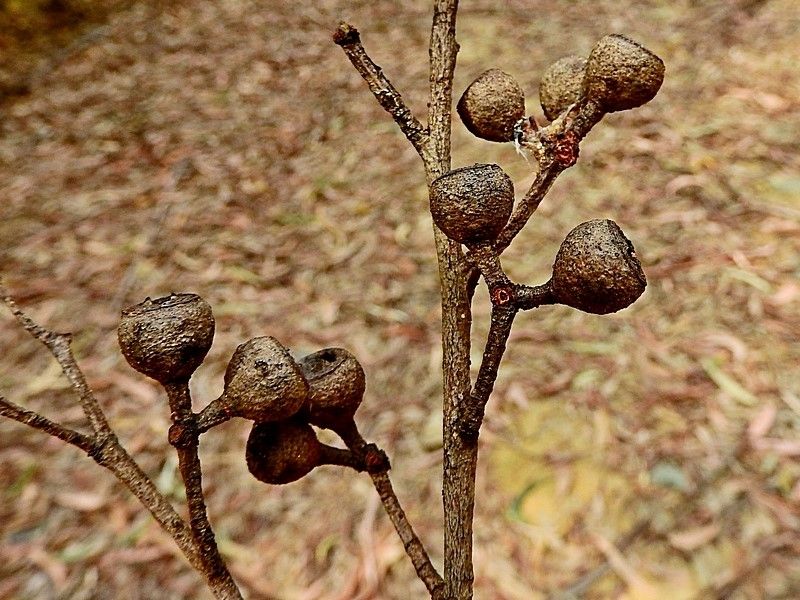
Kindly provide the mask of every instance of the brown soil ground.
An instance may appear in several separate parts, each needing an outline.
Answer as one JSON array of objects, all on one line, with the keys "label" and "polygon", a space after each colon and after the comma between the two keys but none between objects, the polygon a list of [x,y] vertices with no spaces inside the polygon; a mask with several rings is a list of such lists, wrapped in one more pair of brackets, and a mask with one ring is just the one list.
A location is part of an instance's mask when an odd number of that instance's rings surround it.
[{"label": "brown soil ground", "polygon": [[[519,78],[535,114],[539,74],[563,54],[584,53],[606,32],[628,33],[665,59],[668,77],[657,99],[641,109],[608,117],[583,143],[580,163],[563,176],[503,262],[514,279],[535,284],[547,278],[559,241],[579,221],[613,217],[634,241],[649,278],[648,291],[633,308],[602,318],[562,308],[545,308],[519,317],[488,413],[481,451],[476,529],[476,598],[787,599],[800,597],[800,293],[800,7],[795,0],[597,2],[463,1],[456,94],[483,69],[499,67]],[[179,504],[182,490],[166,437],[169,415],[160,390],[128,367],[117,349],[115,331],[120,307],[174,290],[199,292],[213,305],[217,320],[216,345],[192,382],[198,407],[219,394],[226,363],[237,344],[256,335],[274,335],[300,355],[327,346],[347,346],[363,361],[369,387],[357,421],[392,456],[395,486],[421,536],[441,564],[440,366],[438,284],[421,165],[329,36],[342,17],[360,27],[365,45],[418,113],[425,112],[429,3],[334,0],[302,3],[180,0],[168,3],[132,3],[37,50],[38,75],[0,103],[0,268],[7,284],[36,319],[54,329],[74,331],[77,356],[120,437],[161,489]],[[170,541],[117,482],[76,450],[10,421],[0,422],[0,598],[175,599],[210,597]],[[204,436],[202,448],[210,512],[223,551],[248,597],[302,600],[405,599],[425,596],[366,477],[325,467],[289,486],[269,487],[251,478],[243,461],[247,424],[233,421]],[[79,427],[83,415],[52,359],[5,314],[0,319],[0,395]],[[519,195],[532,179],[531,167],[511,147],[476,140],[454,122],[454,165],[497,161],[512,175]],[[489,305],[484,289],[477,294],[474,363],[479,359]],[[9,82],[29,71],[6,43],[0,69]]]}]

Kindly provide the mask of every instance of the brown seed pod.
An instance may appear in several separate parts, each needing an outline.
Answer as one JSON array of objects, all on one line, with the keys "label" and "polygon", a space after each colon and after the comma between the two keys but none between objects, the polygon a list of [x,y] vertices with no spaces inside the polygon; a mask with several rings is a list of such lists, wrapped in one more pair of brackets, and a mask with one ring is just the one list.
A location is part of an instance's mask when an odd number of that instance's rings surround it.
[{"label": "brown seed pod", "polygon": [[298,412],[306,400],[308,393],[308,384],[304,377],[300,368],[283,345],[272,337],[256,337],[238,346],[227,367],[224,379],[225,386],[222,399],[232,415],[258,421],[277,421],[288,418]]},{"label": "brown seed pod", "polygon": [[514,140],[514,127],[525,115],[524,93],[514,78],[510,75],[498,69],[490,69],[482,74],[469,85],[461,97],[457,105],[457,111],[467,129],[476,136],[493,142],[508,142]]},{"label": "brown seed pod", "polygon": [[326,348],[300,359],[299,365],[310,386],[308,400],[303,413],[310,423],[324,428],[335,429],[352,421],[355,413],[362,401],[366,385],[364,371],[357,359],[348,351],[342,348]]},{"label": "brown seed pod", "polygon": [[514,200],[514,191],[512,179],[497,165],[491,164],[476,164],[450,171],[431,182],[430,207],[434,222],[447,236],[456,241],[468,245],[473,245],[494,240],[507,223],[512,211]]},{"label": "brown seed pod", "polygon": [[545,70],[540,83],[540,101],[546,118],[552,121],[579,99],[581,92],[587,62],[586,58],[575,55],[571,55],[560,59],[552,64]]},{"label": "brown seed pod", "polygon": [[610,220],[593,220],[579,225],[567,235],[558,252],[553,266],[552,287],[555,298],[560,303],[594,314],[604,314],[616,312],[632,304],[645,290],[646,278],[633,246],[616,223]]},{"label": "brown seed pod", "polygon": [[203,361],[213,341],[215,323],[211,307],[198,295],[183,292],[152,300],[148,298],[141,303],[123,310],[118,328],[118,341],[123,354],[128,362],[134,369],[163,384],[186,381]]},{"label": "brown seed pod", "polygon": [[295,420],[289,420],[276,423],[254,423],[246,445],[246,460],[249,471],[260,481],[271,484],[286,484],[300,479],[322,463],[323,449],[311,425]]},{"label": "brown seed pod", "polygon": [[612,112],[630,109],[643,105],[655,96],[663,82],[665,69],[663,61],[657,56],[636,42],[624,36],[615,34],[605,36],[596,43],[589,56],[586,67],[586,72],[583,82],[583,92],[587,98],[596,102],[607,112]]}]

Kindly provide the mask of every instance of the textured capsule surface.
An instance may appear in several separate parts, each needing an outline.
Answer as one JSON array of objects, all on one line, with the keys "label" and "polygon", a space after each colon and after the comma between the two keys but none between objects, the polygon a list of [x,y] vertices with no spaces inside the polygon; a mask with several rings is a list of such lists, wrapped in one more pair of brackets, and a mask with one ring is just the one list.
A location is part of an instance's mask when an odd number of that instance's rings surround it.
[{"label": "textured capsule surface", "polygon": [[553,120],[579,99],[581,93],[587,60],[580,56],[572,55],[560,59],[552,64],[545,70],[540,85],[540,102],[547,119]]},{"label": "textured capsule surface", "polygon": [[211,307],[198,294],[180,293],[145,301],[123,310],[118,328],[118,341],[123,354],[128,362],[135,370],[162,383],[186,381],[203,361],[212,344],[215,327],[215,323]]},{"label": "textured capsule surface", "polygon": [[246,462],[250,473],[260,481],[271,484],[286,484],[297,480],[306,475],[321,463],[322,447],[312,427],[306,423],[292,420],[276,423],[254,423],[246,445]]},{"label": "textured capsule surface", "polygon": [[552,280],[553,292],[558,302],[589,313],[604,314],[616,312],[632,304],[645,291],[646,279],[633,246],[616,223],[610,220],[594,220],[580,224],[570,232],[562,243],[554,262]]},{"label": "textured capsule surface", "polygon": [[365,374],[358,360],[348,350],[341,348],[326,348],[302,358],[298,363],[309,385],[309,397],[303,413],[309,422],[320,427],[335,429],[350,422],[362,401],[366,385]]},{"label": "textured capsule surface", "polygon": [[506,224],[512,212],[514,200],[514,191],[512,179],[498,166],[493,164],[476,164],[450,171],[432,182],[430,193],[430,207],[434,222],[451,239],[469,245],[494,240]]},{"label": "textured capsule surface", "polygon": [[461,97],[457,105],[457,111],[466,128],[477,137],[496,142],[508,142],[514,140],[514,126],[525,116],[524,92],[512,76],[498,69],[490,69],[482,74],[469,85]]},{"label": "textured capsule surface", "polygon": [[583,91],[586,97],[596,102],[607,112],[613,112],[635,108],[651,100],[657,93],[663,83],[665,68],[663,61],[653,53],[633,40],[621,35],[613,34],[604,37],[596,43],[588,58],[583,85]]},{"label": "textured capsule surface", "polygon": [[234,353],[227,367],[224,379],[225,386],[223,396],[226,405],[233,415],[257,421],[275,421],[288,418],[298,412],[306,400],[308,393],[308,384],[304,377],[300,368],[283,345],[272,337],[256,337],[239,346]]}]

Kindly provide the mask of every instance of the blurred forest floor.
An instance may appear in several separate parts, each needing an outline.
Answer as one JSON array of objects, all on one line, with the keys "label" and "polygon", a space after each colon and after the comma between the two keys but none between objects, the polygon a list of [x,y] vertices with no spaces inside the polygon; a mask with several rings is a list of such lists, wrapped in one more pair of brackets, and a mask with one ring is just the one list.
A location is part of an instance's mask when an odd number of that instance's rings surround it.
[{"label": "blurred forest floor", "polygon": [[[503,262],[514,279],[529,283],[545,281],[561,238],[580,221],[613,217],[634,241],[649,279],[648,291],[633,308],[604,318],[552,306],[519,317],[488,413],[479,469],[475,547],[477,599],[792,599],[800,597],[800,246],[800,7],[795,0],[597,2],[464,0],[459,14],[457,96],[478,73],[494,66],[514,74],[528,94],[528,110],[538,115],[538,76],[553,61],[569,53],[585,54],[604,33],[622,32],[644,43],[666,61],[666,82],[652,104],[604,119],[582,145],[580,163],[563,175]],[[0,272],[30,314],[51,328],[76,332],[76,353],[122,440],[167,495],[181,500],[175,461],[167,446],[168,411],[158,388],[131,370],[118,353],[115,330],[120,307],[175,290],[198,292],[210,302],[218,319],[215,346],[192,382],[198,407],[219,394],[226,363],[237,344],[257,335],[274,335],[300,355],[327,346],[347,346],[362,360],[369,380],[365,402],[357,416],[365,434],[389,451],[398,494],[439,565],[441,561],[439,285],[419,159],[376,103],[329,35],[342,17],[359,27],[366,47],[421,116],[426,108],[429,3],[350,0],[291,3],[241,0],[89,3],[102,12],[33,27],[28,39],[6,0],[0,35]],[[122,487],[78,451],[14,423],[0,423],[0,598],[175,599],[210,597],[169,540]],[[404,599],[424,595],[366,476],[325,468],[292,485],[270,488],[249,477],[243,458],[248,425],[233,421],[204,436],[202,449],[210,511],[223,550],[249,598],[305,600]],[[5,314],[0,315],[0,394],[78,427],[83,416],[54,362]],[[519,196],[532,180],[531,166],[510,147],[476,140],[454,122],[454,165],[497,161],[513,176]],[[483,288],[476,299],[474,364],[479,360],[489,305]]]}]

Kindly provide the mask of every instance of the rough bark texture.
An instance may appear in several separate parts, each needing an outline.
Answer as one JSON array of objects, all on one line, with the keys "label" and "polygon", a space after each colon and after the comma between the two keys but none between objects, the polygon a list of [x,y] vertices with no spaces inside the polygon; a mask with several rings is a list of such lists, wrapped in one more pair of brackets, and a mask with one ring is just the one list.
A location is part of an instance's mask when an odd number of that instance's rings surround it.
[{"label": "rough bark texture", "polygon": [[199,435],[196,425],[196,416],[191,409],[191,399],[187,382],[166,385],[173,424],[170,429],[169,440],[177,451],[179,471],[185,486],[191,533],[198,551],[203,573],[208,582],[209,586],[218,598],[229,599],[240,599],[241,595],[226,566],[218,550],[213,530],[208,520],[202,488],[202,471],[198,453],[199,445]]}]

